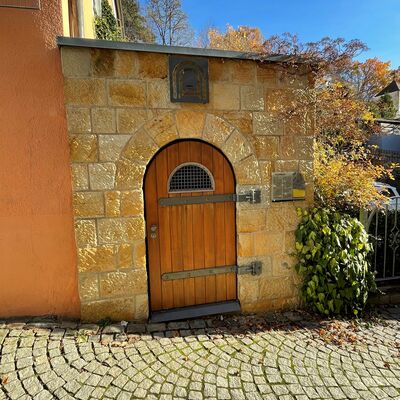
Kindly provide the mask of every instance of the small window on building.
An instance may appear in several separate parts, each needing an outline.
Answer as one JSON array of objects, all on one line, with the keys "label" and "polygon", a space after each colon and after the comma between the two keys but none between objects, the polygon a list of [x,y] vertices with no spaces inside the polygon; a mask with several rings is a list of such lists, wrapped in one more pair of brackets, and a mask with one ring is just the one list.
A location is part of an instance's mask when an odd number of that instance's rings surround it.
[{"label": "small window on building", "polygon": [[202,165],[197,163],[184,163],[175,168],[172,172],[168,180],[168,192],[173,193],[188,192],[213,191],[215,187],[213,177],[210,171]]}]

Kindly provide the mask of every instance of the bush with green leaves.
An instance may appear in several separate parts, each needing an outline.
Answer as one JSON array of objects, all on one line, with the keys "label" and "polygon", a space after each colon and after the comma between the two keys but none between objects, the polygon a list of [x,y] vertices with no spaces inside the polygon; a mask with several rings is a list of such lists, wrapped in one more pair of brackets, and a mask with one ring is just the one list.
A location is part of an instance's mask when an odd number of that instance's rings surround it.
[{"label": "bush with green leaves", "polygon": [[302,279],[301,293],[305,304],[315,311],[324,315],[359,315],[365,307],[369,293],[376,290],[374,275],[370,270],[369,255],[372,249],[368,239],[368,235],[360,221],[345,214],[341,214],[334,210],[323,208],[315,208],[311,210],[298,210],[298,214],[301,220],[296,232],[296,253],[298,260],[296,269]]},{"label": "bush with green leaves", "polygon": [[96,16],[94,20],[96,37],[99,39],[118,41],[123,40],[121,30],[114,15],[111,7],[107,0],[102,0],[101,7],[101,16]]}]

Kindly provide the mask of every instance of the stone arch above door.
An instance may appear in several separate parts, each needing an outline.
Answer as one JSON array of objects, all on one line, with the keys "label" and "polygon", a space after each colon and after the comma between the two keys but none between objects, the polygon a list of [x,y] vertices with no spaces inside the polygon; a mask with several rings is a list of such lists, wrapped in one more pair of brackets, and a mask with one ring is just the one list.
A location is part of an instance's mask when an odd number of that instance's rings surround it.
[{"label": "stone arch above door", "polygon": [[244,135],[233,125],[217,115],[198,111],[157,112],[157,115],[137,129],[122,150],[116,165],[116,189],[130,189],[137,186],[142,181],[145,171],[145,167],[159,150],[164,146],[178,139],[199,139],[209,143],[220,149],[232,164],[238,185],[255,185],[260,184],[261,179],[258,162],[252,146]]}]

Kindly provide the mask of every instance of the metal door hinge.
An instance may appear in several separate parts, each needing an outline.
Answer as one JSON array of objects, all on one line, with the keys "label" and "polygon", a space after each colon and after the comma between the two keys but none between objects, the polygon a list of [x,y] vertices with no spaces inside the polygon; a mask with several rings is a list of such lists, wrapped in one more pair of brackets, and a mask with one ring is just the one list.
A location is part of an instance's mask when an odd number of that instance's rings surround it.
[{"label": "metal door hinge", "polygon": [[262,261],[254,261],[249,264],[241,266],[234,265],[222,266],[210,268],[195,269],[178,271],[174,272],[164,273],[161,276],[161,280],[165,281],[203,277],[221,274],[232,273],[236,273],[241,275],[246,274],[256,275],[260,275],[262,271]]},{"label": "metal door hinge", "polygon": [[193,204],[206,204],[210,203],[231,202],[248,202],[252,204],[259,203],[261,202],[261,189],[252,189],[248,192],[237,194],[216,194],[212,195],[190,196],[175,197],[161,198],[158,201],[160,206],[188,205]]},{"label": "metal door hinge", "polygon": [[262,262],[260,261],[254,261],[249,264],[246,265],[238,266],[237,271],[238,275],[250,274],[254,276],[259,275],[262,273]]},{"label": "metal door hinge", "polygon": [[236,201],[239,202],[248,202],[252,204],[259,203],[261,202],[261,190],[259,189],[250,189],[250,191],[245,193],[241,193],[237,195],[236,196]]}]

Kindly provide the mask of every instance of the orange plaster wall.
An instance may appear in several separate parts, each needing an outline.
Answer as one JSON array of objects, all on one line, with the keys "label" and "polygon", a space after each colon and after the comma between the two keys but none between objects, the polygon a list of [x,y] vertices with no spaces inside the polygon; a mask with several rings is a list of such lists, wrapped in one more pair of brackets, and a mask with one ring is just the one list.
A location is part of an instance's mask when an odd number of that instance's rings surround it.
[{"label": "orange plaster wall", "polygon": [[62,35],[61,0],[41,0],[41,11],[0,8],[0,208],[0,317],[55,314],[60,316],[79,317],[80,311],[77,283],[76,258],[74,240],[68,146],[64,105],[60,54],[55,41],[57,35]]}]

